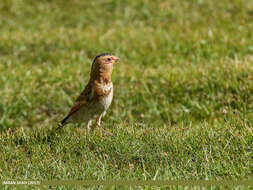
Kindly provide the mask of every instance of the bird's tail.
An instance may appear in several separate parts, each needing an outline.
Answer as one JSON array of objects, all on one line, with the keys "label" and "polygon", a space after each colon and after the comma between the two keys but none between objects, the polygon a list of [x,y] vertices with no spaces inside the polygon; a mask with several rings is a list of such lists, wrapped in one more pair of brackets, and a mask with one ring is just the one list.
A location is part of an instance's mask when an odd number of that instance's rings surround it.
[{"label": "bird's tail", "polygon": [[62,120],[62,121],[58,123],[58,127],[57,130],[61,128],[68,123],[69,116],[68,116],[66,117]]}]

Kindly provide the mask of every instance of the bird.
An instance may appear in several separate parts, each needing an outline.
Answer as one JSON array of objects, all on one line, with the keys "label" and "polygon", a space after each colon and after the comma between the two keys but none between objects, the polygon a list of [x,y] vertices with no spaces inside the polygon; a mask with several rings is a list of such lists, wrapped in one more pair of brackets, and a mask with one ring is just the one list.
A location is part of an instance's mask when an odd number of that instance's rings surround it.
[{"label": "bird", "polygon": [[84,89],[76,100],[73,106],[70,110],[66,117],[58,124],[58,130],[64,126],[69,123],[87,123],[88,133],[91,128],[93,120],[96,119],[96,125],[92,129],[94,130],[97,126],[105,132],[105,131],[101,126],[101,119],[105,114],[111,103],[113,98],[113,85],[111,77],[113,69],[114,64],[118,62],[119,58],[109,53],[103,53],[96,56],[93,61],[91,68],[89,81]]}]

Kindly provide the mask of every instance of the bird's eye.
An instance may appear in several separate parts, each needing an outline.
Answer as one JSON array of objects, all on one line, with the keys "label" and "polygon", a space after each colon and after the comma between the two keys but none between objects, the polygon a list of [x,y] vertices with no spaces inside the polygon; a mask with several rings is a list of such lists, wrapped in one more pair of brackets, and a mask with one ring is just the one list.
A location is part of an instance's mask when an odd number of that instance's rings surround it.
[{"label": "bird's eye", "polygon": [[111,58],[107,58],[107,61],[111,61]]}]

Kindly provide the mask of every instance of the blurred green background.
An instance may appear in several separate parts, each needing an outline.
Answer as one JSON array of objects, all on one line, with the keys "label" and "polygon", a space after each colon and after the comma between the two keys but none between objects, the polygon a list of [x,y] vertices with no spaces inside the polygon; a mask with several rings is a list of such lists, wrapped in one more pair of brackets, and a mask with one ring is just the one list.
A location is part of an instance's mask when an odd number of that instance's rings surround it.
[{"label": "blurred green background", "polygon": [[[253,78],[253,1],[249,0],[193,0],[121,1],[111,0],[83,1],[79,0],[65,1],[8,0],[0,2],[0,148],[2,152],[0,156],[0,179],[115,179],[124,178],[147,179],[235,179],[248,178],[252,173]],[[112,137],[105,136],[98,130],[89,136],[81,125],[68,125],[59,133],[51,133],[57,122],[64,117],[87,82],[92,61],[98,53],[110,52],[121,58],[121,62],[115,66],[113,75],[114,89],[114,100],[107,114],[103,119],[103,125],[106,130],[113,133]]]}]

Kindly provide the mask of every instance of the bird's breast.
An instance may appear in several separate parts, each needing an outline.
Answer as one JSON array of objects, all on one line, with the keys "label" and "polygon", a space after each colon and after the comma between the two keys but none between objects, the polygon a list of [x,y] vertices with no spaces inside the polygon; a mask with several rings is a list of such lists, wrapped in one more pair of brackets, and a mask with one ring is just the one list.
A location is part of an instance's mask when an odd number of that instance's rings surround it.
[{"label": "bird's breast", "polygon": [[100,104],[102,105],[105,110],[108,109],[108,108],[110,105],[112,101],[113,97],[113,87],[112,83],[110,83],[106,85],[101,85],[100,88],[103,93],[104,94],[100,96],[99,99]]}]

